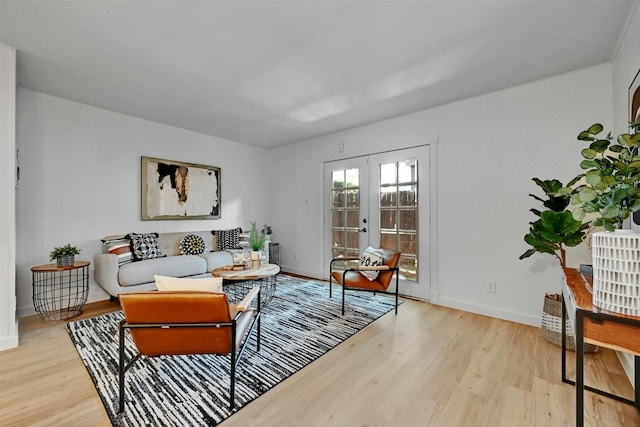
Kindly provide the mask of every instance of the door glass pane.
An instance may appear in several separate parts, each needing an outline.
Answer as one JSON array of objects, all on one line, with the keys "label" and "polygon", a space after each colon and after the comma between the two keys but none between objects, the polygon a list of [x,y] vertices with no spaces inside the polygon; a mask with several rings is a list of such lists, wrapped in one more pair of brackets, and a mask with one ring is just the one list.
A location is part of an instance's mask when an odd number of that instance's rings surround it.
[{"label": "door glass pane", "polygon": [[346,233],[347,238],[347,242],[346,249],[348,249],[358,251],[359,247],[359,233],[356,229],[356,231],[348,230]]},{"label": "door glass pane", "polygon": [[332,195],[331,222],[332,248],[332,253],[333,257],[342,256],[357,256],[359,252],[359,237],[358,228],[360,212],[359,168],[332,171],[331,191]]},{"label": "door glass pane", "polygon": [[396,184],[397,180],[397,169],[395,163],[390,163],[388,164],[384,164],[380,165],[380,184],[383,185]]},{"label": "door glass pane", "polygon": [[389,163],[380,165],[380,243],[382,247],[401,251],[400,273],[402,278],[406,280],[417,281],[418,245],[418,181],[417,160],[410,160],[401,162]]},{"label": "door glass pane", "polygon": [[335,208],[339,208],[344,206],[345,204],[344,190],[332,190],[332,206]]},{"label": "door glass pane", "polygon": [[354,207],[359,207],[359,189],[354,189],[353,188],[346,190],[347,192],[347,207],[353,208]]},{"label": "door glass pane", "polygon": [[332,174],[332,189],[339,188],[344,188],[345,175],[344,170],[339,170],[341,171],[333,171]]},{"label": "door glass pane", "polygon": [[359,186],[359,170],[357,169],[348,169],[345,171],[346,179],[346,187],[351,188],[358,188]]},{"label": "door glass pane", "polygon": [[410,161],[398,162],[398,183],[408,183],[417,182],[417,160],[408,160]]},{"label": "door glass pane", "polygon": [[406,280],[417,281],[417,269],[418,265],[417,258],[409,256],[405,256],[404,254],[400,257],[399,266],[403,276]]},{"label": "door glass pane", "polygon": [[395,233],[393,233],[385,232],[381,231],[380,238],[380,243],[381,247],[389,249],[397,250],[397,238]]},{"label": "door glass pane", "polygon": [[345,216],[344,214],[344,210],[340,209],[334,209],[332,212],[332,223],[334,227],[344,227],[344,220]]},{"label": "door glass pane", "polygon": [[350,228],[357,228],[359,223],[359,210],[348,209],[346,213],[346,226]]},{"label": "door glass pane", "polygon": [[399,229],[406,231],[415,231],[417,226],[417,214],[416,216],[417,210],[415,209],[404,209],[398,211],[399,219]]},{"label": "door glass pane", "polygon": [[400,243],[400,250],[403,255],[416,255],[417,251],[417,243],[416,234],[412,233],[401,233],[398,235]]},{"label": "door glass pane", "polygon": [[396,195],[397,189],[394,185],[393,187],[380,187],[380,206],[385,207],[396,206]]},{"label": "door glass pane", "polygon": [[380,211],[380,227],[383,229],[387,229],[396,230],[396,218],[397,214],[396,210],[391,210],[385,209]]},{"label": "door glass pane", "polygon": [[399,187],[399,206],[417,206],[417,185],[405,185]]}]

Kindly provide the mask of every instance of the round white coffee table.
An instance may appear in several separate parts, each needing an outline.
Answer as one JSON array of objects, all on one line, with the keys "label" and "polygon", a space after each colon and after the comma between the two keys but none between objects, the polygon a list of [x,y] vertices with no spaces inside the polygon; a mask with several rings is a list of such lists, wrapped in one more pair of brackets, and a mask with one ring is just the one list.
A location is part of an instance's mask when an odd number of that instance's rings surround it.
[{"label": "round white coffee table", "polygon": [[212,276],[223,278],[223,288],[232,302],[239,302],[249,291],[256,283],[261,287],[261,306],[265,307],[272,299],[276,289],[276,276],[280,271],[280,267],[275,264],[264,264],[261,267],[241,270],[233,270],[231,266],[223,266],[212,271]]}]

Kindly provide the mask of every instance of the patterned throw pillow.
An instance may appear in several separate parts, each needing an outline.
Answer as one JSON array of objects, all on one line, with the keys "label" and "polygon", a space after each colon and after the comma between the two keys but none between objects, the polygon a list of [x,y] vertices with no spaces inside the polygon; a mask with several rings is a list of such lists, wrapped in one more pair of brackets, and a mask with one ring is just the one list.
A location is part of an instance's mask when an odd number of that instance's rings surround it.
[{"label": "patterned throw pillow", "polygon": [[183,237],[180,243],[179,247],[181,255],[196,255],[201,254],[205,252],[205,244],[204,239],[197,235],[190,234]]},{"label": "patterned throw pillow", "polygon": [[[383,265],[383,253],[382,249],[376,249],[369,246],[364,252],[360,259],[360,265],[367,266],[379,266]],[[369,280],[372,281],[376,279],[379,273],[379,271],[372,270],[368,271],[364,270],[359,272]]]},{"label": "patterned throw pillow", "polygon": [[239,236],[242,231],[241,227],[238,227],[234,229],[222,230],[215,230],[211,232],[217,236],[217,250],[220,251],[230,249],[239,249]]},{"label": "patterned throw pillow", "polygon": [[148,233],[144,234],[130,233],[127,235],[131,238],[134,257],[137,260],[141,260],[159,258],[165,256],[160,251],[157,239],[160,235],[157,233]]},{"label": "patterned throw pillow", "polygon": [[133,262],[133,255],[131,247],[131,240],[125,236],[119,237],[109,238],[101,240],[103,245],[103,249],[104,253],[113,254],[117,256],[117,260],[118,266],[128,263]]}]

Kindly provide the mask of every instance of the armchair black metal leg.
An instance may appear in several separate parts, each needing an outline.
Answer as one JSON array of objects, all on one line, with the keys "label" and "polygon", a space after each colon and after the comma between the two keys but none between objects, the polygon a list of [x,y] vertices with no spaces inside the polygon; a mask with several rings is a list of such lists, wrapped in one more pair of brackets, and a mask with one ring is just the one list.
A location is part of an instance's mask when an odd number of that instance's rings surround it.
[{"label": "armchair black metal leg", "polygon": [[346,314],[345,313],[345,299],[346,295],[345,291],[346,291],[345,273],[343,273],[342,288],[342,315]]},{"label": "armchair black metal leg", "polygon": [[640,356],[635,356],[634,359],[635,364],[634,368],[635,374],[635,379],[634,383],[635,389],[635,405],[638,410],[640,410]]},{"label": "armchair black metal leg", "polygon": [[395,300],[395,313],[397,316],[398,310],[398,305],[399,287],[399,281],[398,277],[399,275],[397,271],[396,272],[396,281]]},{"label": "armchair black metal leg", "polygon": [[120,322],[119,341],[119,364],[118,368],[119,388],[119,400],[118,413],[123,412],[124,408],[124,377],[126,370],[124,364],[124,330],[123,323],[124,325],[124,320]]},{"label": "armchair black metal leg", "polygon": [[229,406],[230,410],[233,410],[235,405],[235,379],[236,357],[236,322],[235,317],[232,322],[232,332],[231,343],[232,349],[230,357],[231,361],[230,372],[230,385],[229,400],[230,398]]},{"label": "armchair black metal leg", "polygon": [[329,298],[332,298],[332,272],[330,268],[330,272],[329,289]]}]

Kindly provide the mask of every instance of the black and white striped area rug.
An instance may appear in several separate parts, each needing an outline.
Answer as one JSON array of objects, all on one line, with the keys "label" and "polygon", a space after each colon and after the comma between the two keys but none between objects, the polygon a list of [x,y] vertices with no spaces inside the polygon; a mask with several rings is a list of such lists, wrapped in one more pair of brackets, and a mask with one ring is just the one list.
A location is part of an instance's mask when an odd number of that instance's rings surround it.
[{"label": "black and white striped area rug", "polygon": [[[228,410],[229,358],[221,356],[205,355],[141,358],[126,374],[125,411],[117,416],[118,388],[118,325],[123,313],[115,312],[94,318],[69,323],[67,327],[70,336],[93,381],[113,424],[117,426],[215,426],[271,388],[330,350],[381,316],[394,308],[394,298],[386,295],[348,291],[345,315],[340,314],[340,289],[336,286],[332,300],[328,298],[328,283],[301,279],[279,274],[275,296],[268,306],[263,309],[261,351],[257,354],[254,334],[238,366],[236,389],[236,410]],[[127,344],[133,354],[133,343],[128,338]]]}]

